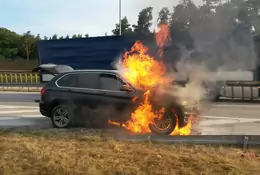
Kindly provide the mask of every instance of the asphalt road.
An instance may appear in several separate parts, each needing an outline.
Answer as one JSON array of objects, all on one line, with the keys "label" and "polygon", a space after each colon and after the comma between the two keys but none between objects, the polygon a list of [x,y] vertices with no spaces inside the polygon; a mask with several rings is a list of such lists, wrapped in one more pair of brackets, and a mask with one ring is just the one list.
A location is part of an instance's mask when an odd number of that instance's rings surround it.
[{"label": "asphalt road", "polygon": [[0,102],[33,102],[35,100],[40,99],[40,95],[39,92],[0,92]]},{"label": "asphalt road", "polygon": [[[201,113],[201,117],[199,123],[194,126],[194,133],[200,133],[204,135],[226,135],[243,134],[260,135],[260,129],[259,131],[260,123],[260,103],[234,102],[224,102],[202,104]],[[24,126],[40,128],[48,128],[52,127],[49,119],[40,115],[38,107],[38,104],[33,101],[39,99],[39,93],[0,93],[0,127],[4,128],[11,127],[19,127]]]}]

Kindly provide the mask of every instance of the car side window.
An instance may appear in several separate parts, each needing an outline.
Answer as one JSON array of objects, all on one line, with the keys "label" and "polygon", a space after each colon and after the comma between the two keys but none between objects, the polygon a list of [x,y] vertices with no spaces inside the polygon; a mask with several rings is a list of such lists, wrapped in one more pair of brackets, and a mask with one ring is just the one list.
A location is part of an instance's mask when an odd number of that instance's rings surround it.
[{"label": "car side window", "polygon": [[77,83],[76,87],[78,88],[82,88],[97,89],[99,88],[98,83],[98,74],[89,72],[90,73],[81,73],[77,74]]},{"label": "car side window", "polygon": [[117,76],[109,74],[101,74],[100,77],[100,88],[106,90],[120,91],[121,86],[124,84],[121,80],[120,82],[120,79],[117,78]]},{"label": "car side window", "polygon": [[57,82],[58,86],[67,87],[75,87],[76,85],[76,75],[74,74],[68,74],[66,75],[59,80]]}]

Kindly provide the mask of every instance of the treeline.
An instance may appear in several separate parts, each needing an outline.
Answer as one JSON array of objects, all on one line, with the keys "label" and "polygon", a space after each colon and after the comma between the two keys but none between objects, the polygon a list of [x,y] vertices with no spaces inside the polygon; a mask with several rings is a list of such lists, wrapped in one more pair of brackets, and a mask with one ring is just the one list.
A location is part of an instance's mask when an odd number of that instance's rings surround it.
[{"label": "treeline", "polygon": [[[183,44],[187,49],[194,47],[194,40],[206,43],[213,41],[219,45],[222,43],[221,49],[229,49],[228,42],[231,37],[238,42],[247,45],[249,44],[249,36],[254,35],[258,35],[260,32],[260,1],[252,0],[232,0],[228,1],[224,0],[203,0],[204,4],[200,6],[195,5],[192,0],[181,0],[179,4],[170,8],[166,7],[162,8],[156,17],[158,24],[167,23],[170,27],[172,42]],[[75,34],[72,36],[59,36],[55,33],[52,37],[48,37],[37,35],[33,35],[29,30],[23,34],[18,34],[5,28],[0,28],[0,58],[17,59],[22,58],[20,59],[32,60],[37,58],[37,41],[42,40],[49,40],[90,37],[88,34]],[[151,33],[154,31],[151,29],[153,17],[153,7],[147,7],[140,11],[138,15],[138,19],[136,24],[129,24],[126,16],[121,19],[122,35],[129,35],[139,33]],[[113,35],[119,35],[119,24],[116,24],[114,30],[112,30]]]},{"label": "treeline", "polygon": [[[36,35],[31,34],[30,30],[23,34],[18,34],[5,28],[0,28],[0,59],[9,59],[14,60],[21,59],[32,60],[37,59],[38,55],[37,50],[37,41],[42,40],[46,40],[65,39],[69,39],[70,38],[68,35],[64,37],[63,36],[57,37],[59,36],[55,33],[52,37],[48,37],[44,36],[45,37],[41,38],[40,34]],[[83,35],[81,34],[73,34],[71,38],[77,38],[88,37],[88,34]]]},{"label": "treeline", "polygon": [[[173,42],[177,43],[180,42],[188,46],[195,40],[199,41],[202,40],[206,43],[215,41],[222,42],[226,41],[233,37],[237,42],[244,43],[249,42],[248,38],[253,39],[247,36],[255,36],[260,34],[260,1],[252,0],[203,0],[204,4],[200,6],[195,5],[192,0],[181,0],[179,4],[171,8],[165,7],[160,10],[157,17],[158,25],[163,23],[169,25]],[[148,7],[139,12],[137,24],[129,24],[126,16],[121,20],[122,34],[127,35],[134,33],[151,33],[155,31],[151,30],[153,17],[152,15],[153,7]],[[116,28],[112,31],[114,35],[119,35],[119,24],[116,24]]]}]

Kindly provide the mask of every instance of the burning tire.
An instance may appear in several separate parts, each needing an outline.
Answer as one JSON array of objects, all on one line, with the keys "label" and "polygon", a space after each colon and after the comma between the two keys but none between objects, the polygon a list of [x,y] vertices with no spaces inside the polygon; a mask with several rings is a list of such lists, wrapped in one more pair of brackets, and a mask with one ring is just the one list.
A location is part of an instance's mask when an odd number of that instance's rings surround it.
[{"label": "burning tire", "polygon": [[154,133],[160,135],[167,135],[171,134],[174,130],[177,124],[177,120],[176,115],[177,117],[177,113],[173,112],[169,109],[166,109],[166,110],[162,119],[155,119],[154,122],[155,123],[149,124],[149,129]]}]

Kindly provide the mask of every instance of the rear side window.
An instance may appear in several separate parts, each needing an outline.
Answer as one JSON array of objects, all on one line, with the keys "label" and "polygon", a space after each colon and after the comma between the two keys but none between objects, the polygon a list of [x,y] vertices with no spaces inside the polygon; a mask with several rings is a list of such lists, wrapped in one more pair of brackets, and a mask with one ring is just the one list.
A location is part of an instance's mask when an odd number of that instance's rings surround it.
[{"label": "rear side window", "polygon": [[100,88],[105,90],[109,90],[120,91],[121,86],[124,84],[117,76],[109,74],[101,74],[100,77]]},{"label": "rear side window", "polygon": [[98,74],[89,72],[90,73],[81,73],[77,74],[77,83],[76,87],[79,88],[85,88],[94,89],[98,89]]},{"label": "rear side window", "polygon": [[57,82],[58,86],[65,87],[75,87],[76,85],[76,74],[68,74],[64,76],[59,80]]}]

